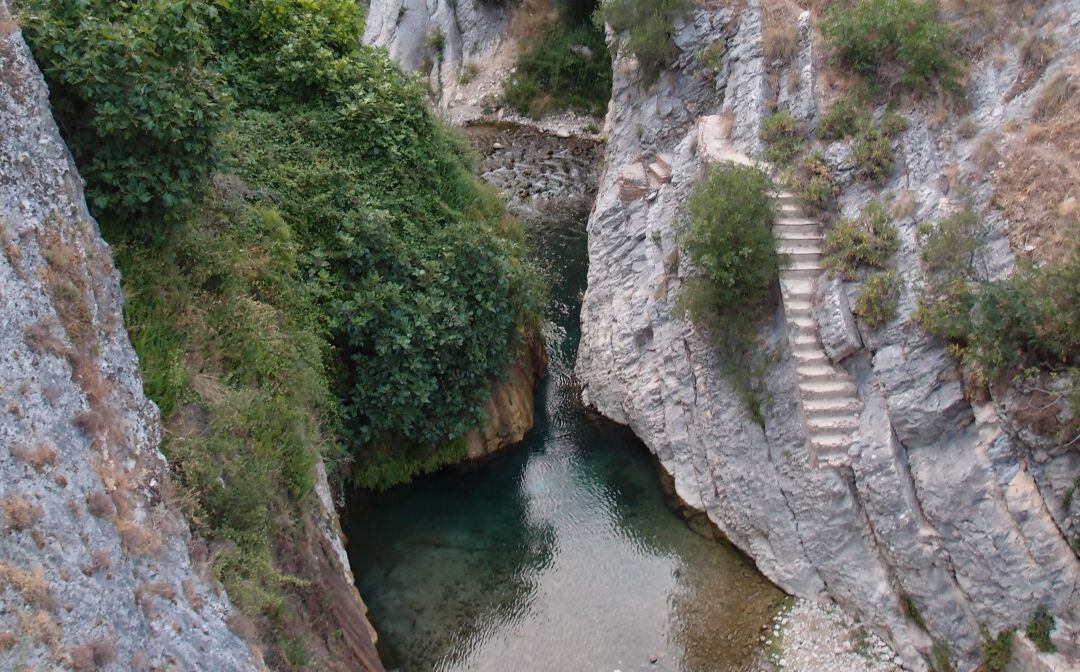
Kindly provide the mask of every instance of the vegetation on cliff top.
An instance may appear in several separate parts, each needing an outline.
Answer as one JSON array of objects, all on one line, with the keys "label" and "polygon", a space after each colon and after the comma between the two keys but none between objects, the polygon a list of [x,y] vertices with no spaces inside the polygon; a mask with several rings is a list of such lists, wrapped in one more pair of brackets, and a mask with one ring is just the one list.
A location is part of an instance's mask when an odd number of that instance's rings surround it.
[{"label": "vegetation on cliff top", "polygon": [[[288,591],[305,591],[304,583],[277,570],[299,513],[306,506],[320,452],[366,486],[384,487],[463,455],[458,436],[480,423],[483,400],[536,322],[539,297],[537,275],[522,259],[522,234],[497,197],[476,181],[464,143],[428,114],[422,83],[401,73],[381,52],[360,45],[361,11],[351,0],[254,0],[242,3],[169,0],[138,2],[29,0],[20,21],[51,87],[54,112],[88,185],[91,208],[116,249],[126,296],[125,318],[141,361],[148,394],[160,404],[169,433],[165,446],[180,485],[179,496],[200,536],[231,544],[214,565],[236,603],[275,633],[291,620]],[[284,666],[299,644],[270,638],[269,657]]]},{"label": "vegetation on cliff top", "polygon": [[593,24],[590,17],[596,6],[594,0],[561,0],[557,5],[558,19],[516,60],[514,77],[505,85],[504,96],[507,103],[522,113],[537,117],[549,112],[566,109],[593,115],[602,115],[606,111],[611,92],[612,73],[610,56],[602,29]]}]

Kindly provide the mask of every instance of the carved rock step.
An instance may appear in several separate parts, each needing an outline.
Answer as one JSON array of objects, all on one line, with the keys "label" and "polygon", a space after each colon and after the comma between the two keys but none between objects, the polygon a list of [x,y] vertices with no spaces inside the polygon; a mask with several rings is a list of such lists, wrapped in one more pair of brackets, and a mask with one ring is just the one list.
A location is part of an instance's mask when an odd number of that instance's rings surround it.
[{"label": "carved rock step", "polygon": [[853,382],[846,380],[808,380],[800,383],[799,387],[805,399],[825,399],[848,398],[856,398],[856,392]]}]

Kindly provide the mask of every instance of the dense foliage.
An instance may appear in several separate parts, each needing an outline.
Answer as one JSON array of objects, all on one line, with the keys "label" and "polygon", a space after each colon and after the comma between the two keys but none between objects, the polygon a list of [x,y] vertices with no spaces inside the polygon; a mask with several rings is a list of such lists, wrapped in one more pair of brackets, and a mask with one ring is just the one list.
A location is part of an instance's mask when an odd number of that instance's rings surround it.
[{"label": "dense foliage", "polygon": [[805,138],[799,124],[788,111],[780,111],[764,119],[760,124],[759,136],[766,144],[765,159],[776,166],[787,166],[792,162],[805,143]]},{"label": "dense foliage", "polygon": [[[338,387],[346,436],[356,460],[355,477],[362,484],[380,488],[408,478],[417,470],[445,464],[447,446],[481,421],[481,406],[492,379],[500,375],[521,341],[525,315],[538,309],[531,270],[520,261],[520,234],[504,215],[501,202],[474,178],[464,145],[427,113],[421,82],[403,74],[380,53],[359,45],[359,39],[300,49],[283,40],[239,40],[241,48],[227,52],[236,35],[256,35],[265,21],[253,2],[237,10],[222,9],[215,31],[226,59],[258,81],[249,100],[242,90],[234,146],[244,148],[230,159],[246,181],[275,195],[287,220],[293,221],[306,248],[305,260],[339,349]],[[303,87],[280,89],[271,100],[264,95],[261,78],[277,81],[293,70],[305,73]],[[299,1],[288,12],[296,35],[318,35],[321,18],[307,31],[305,13],[318,14]],[[445,460],[426,459],[437,453]]]},{"label": "dense foliage", "polygon": [[699,281],[708,287],[709,301],[699,308],[718,313],[738,312],[747,313],[764,304],[771,284],[778,275],[780,261],[776,249],[776,240],[772,228],[775,215],[775,207],[769,195],[770,180],[758,169],[738,166],[713,166],[694,189],[687,203],[688,226],[682,241],[684,248],[700,273]]},{"label": "dense foliage", "polygon": [[[498,198],[475,179],[465,144],[429,114],[421,82],[400,72],[383,53],[360,45],[361,12],[353,0],[151,0],[140,2],[28,0],[22,20],[51,87],[53,102],[91,194],[91,207],[117,248],[127,296],[125,320],[140,358],[148,394],[159,404],[170,433],[164,446],[182,488],[179,496],[201,536],[235,543],[214,565],[234,600],[249,614],[280,626],[284,594],[300,584],[280,571],[275,541],[295,532],[320,453],[350,467],[358,483],[381,488],[464,455],[460,435],[481,421],[481,403],[525,336],[535,331],[539,294],[535,272],[522,261],[522,235]],[[306,657],[294,637],[279,646],[281,660]]]},{"label": "dense foliage", "polygon": [[768,351],[766,347],[753,347],[754,325],[768,304],[771,288],[777,277],[782,259],[777,252],[773,229],[775,206],[769,194],[771,183],[767,175],[754,168],[729,165],[711,166],[703,179],[695,186],[687,203],[687,225],[679,240],[695,267],[695,274],[683,288],[678,299],[679,312],[712,337],[718,359],[741,398],[758,422],[764,422],[761,410],[761,399],[764,393],[760,374],[767,366]]},{"label": "dense foliage", "polygon": [[956,350],[988,379],[1027,367],[1036,367],[1053,371],[1076,367],[1080,362],[1080,276],[1080,245],[1076,245],[1062,261],[1041,267],[1022,259],[1015,273],[1007,279],[994,281],[988,279],[979,254],[986,228],[971,209],[949,216],[927,232],[922,255],[928,278],[919,308],[918,319],[929,332],[953,342]]},{"label": "dense foliage", "polygon": [[869,202],[856,219],[842,219],[829,229],[824,240],[823,251],[823,262],[825,267],[847,279],[854,279],[858,270],[863,267],[883,269],[889,257],[899,249],[898,234],[885,209],[878,201]]},{"label": "dense foliage", "polygon": [[165,446],[174,475],[188,496],[181,498],[195,531],[206,538],[231,541],[237,546],[222,556],[216,569],[232,597],[245,611],[255,614],[281,607],[277,589],[286,579],[273,569],[270,546],[277,518],[288,515],[289,502],[302,502],[313,485],[313,463],[330,444],[323,429],[332,413],[332,399],[322,364],[325,345],[311,296],[299,280],[296,240],[274,208],[246,202],[232,184],[211,191],[201,212],[179,225],[167,243],[123,242],[116,256],[124,277],[126,324],[139,357],[147,393],[158,403],[171,432]]},{"label": "dense foliage", "polygon": [[227,115],[227,95],[219,76],[206,66],[212,55],[205,23],[214,13],[206,3],[187,0],[83,0],[79,2],[29,0],[23,4],[23,29],[49,82],[53,110],[66,141],[79,164],[92,208],[109,225],[156,235],[183,216],[185,209],[198,200],[203,184],[215,165],[215,141]]},{"label": "dense foliage", "polygon": [[1040,652],[1047,653],[1054,653],[1058,649],[1051,638],[1051,634],[1055,628],[1056,624],[1054,618],[1045,605],[1040,605],[1026,627],[1025,632],[1027,636]]},{"label": "dense foliage", "polygon": [[673,19],[688,10],[691,5],[687,0],[605,0],[598,9],[596,15],[597,23],[606,22],[615,31],[625,34],[624,47],[637,59],[642,77],[646,85],[652,84],[664,68],[669,65],[677,52],[673,39]]},{"label": "dense foliage", "polygon": [[554,110],[571,109],[585,114],[602,115],[606,110],[611,91],[611,61],[603,31],[591,22],[590,17],[594,3],[559,3],[559,18],[516,60],[514,76],[505,86],[504,97],[509,104],[523,114],[539,116]]},{"label": "dense foliage", "polygon": [[922,90],[937,81],[947,88],[956,88],[957,58],[959,39],[956,30],[940,18],[937,2],[933,0],[845,0],[831,5],[826,12],[821,32],[833,50],[835,60],[865,77],[899,81],[904,87]]}]

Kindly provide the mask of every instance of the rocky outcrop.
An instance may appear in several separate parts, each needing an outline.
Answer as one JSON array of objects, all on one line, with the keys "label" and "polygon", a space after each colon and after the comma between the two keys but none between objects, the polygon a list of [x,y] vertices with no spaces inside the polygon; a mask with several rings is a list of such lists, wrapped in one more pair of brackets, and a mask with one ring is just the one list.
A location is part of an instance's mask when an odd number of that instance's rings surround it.
[{"label": "rocky outcrop", "polygon": [[468,459],[473,460],[489,455],[521,441],[534,422],[534,386],[543,375],[547,362],[542,338],[536,337],[524,348],[525,352],[508,369],[504,379],[495,382],[490,395],[484,403],[484,426],[466,433],[465,438]]},{"label": "rocky outcrop", "polygon": [[[1054,639],[1066,658],[1076,660],[1080,566],[1053,513],[1070,459],[1067,451],[1033,451],[1006,430],[998,406],[967,399],[958,369],[942,344],[926,335],[912,320],[921,279],[915,228],[917,219],[933,220],[961,205],[946,176],[959,172],[974,185],[974,197],[994,232],[987,246],[988,266],[998,277],[1011,269],[1006,222],[987,206],[990,190],[970,166],[971,142],[957,140],[953,124],[934,127],[916,104],[903,110],[909,126],[895,144],[902,159],[884,191],[913,193],[917,206],[897,222],[904,248],[892,260],[904,282],[897,317],[876,331],[860,323],[856,335],[842,295],[849,287],[821,287],[818,321],[836,327],[829,355],[843,363],[862,404],[859,424],[841,462],[814,464],[797,398],[796,366],[781,307],[760,329],[760,343],[778,353],[764,379],[771,401],[759,426],[722,372],[706,336],[673,315],[678,290],[690,271],[676,244],[681,208],[708,152],[694,127],[702,116],[725,120],[724,139],[736,152],[759,156],[758,125],[766,113],[771,83],[763,57],[760,3],[749,0],[740,8],[702,8],[675,22],[678,58],[653,86],[643,87],[632,59],[621,53],[616,59],[606,164],[589,227],[589,280],[582,313],[583,336],[576,369],[586,402],[635,430],[673,476],[678,496],[702,511],[773,580],[788,591],[809,598],[829,597],[887,636],[909,669],[926,670],[932,651],[947,647],[954,666],[964,671],[976,668],[982,626],[993,632],[1025,625],[1041,603],[1058,619]],[[989,131],[1026,116],[1038,89],[1005,99],[1019,70],[1016,49],[1005,48],[1003,66],[981,63],[973,67],[972,115]],[[816,59],[805,14],[793,64],[780,74],[779,104],[811,124],[818,114]],[[839,142],[824,152],[841,179],[843,214],[854,215],[877,193],[854,179],[849,147]],[[649,154],[670,154],[671,179],[639,198],[626,198],[626,176]],[[1073,4],[1056,1],[1030,20],[1037,26],[1053,15],[1062,59],[1077,51],[1080,19]],[[699,63],[697,54],[723,39],[723,65]]]},{"label": "rocky outcrop", "polygon": [[[233,671],[263,669],[261,655],[242,639],[254,635],[250,622],[234,611],[221,586],[210,575],[211,547],[193,540],[170,489],[168,466],[158,449],[162,432],[156,407],[144,396],[137,360],[123,326],[119,280],[108,250],[85,206],[83,186],[51,116],[46,86],[4,4],[0,1],[0,201],[0,310],[6,319],[0,329],[4,344],[0,374],[0,510],[0,669],[60,669],[138,670],[169,669]],[[292,605],[310,629],[310,656],[323,669],[382,671],[365,608],[354,586],[324,468],[317,464],[315,497],[297,525],[286,571],[308,583]]]},{"label": "rocky outcrop", "polygon": [[262,662],[230,627],[233,611],[226,597],[189,554],[190,533],[170,494],[166,463],[157,449],[161,432],[156,407],[144,396],[136,358],[122,323],[120,286],[108,250],[86,208],[82,184],[51,116],[45,84],[4,2],[0,1],[0,232],[4,252],[0,260],[0,392],[0,507],[3,511],[0,554],[0,665],[5,670],[54,669],[144,670],[155,669],[257,670]]}]

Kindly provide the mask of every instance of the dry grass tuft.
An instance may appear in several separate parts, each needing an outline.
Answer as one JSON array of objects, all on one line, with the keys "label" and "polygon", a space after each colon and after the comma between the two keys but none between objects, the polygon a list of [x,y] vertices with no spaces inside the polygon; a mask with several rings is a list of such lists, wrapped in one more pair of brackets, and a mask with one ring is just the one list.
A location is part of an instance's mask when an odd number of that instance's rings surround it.
[{"label": "dry grass tuft", "polygon": [[990,133],[981,139],[976,145],[972,152],[971,158],[975,167],[979,172],[984,174],[989,172],[998,166],[1001,161],[1001,155],[996,146],[999,136],[995,133]]},{"label": "dry grass tuft", "polygon": [[204,604],[204,600],[198,593],[193,580],[189,577],[184,577],[181,582],[181,585],[184,596],[189,605],[196,611],[200,611]]},{"label": "dry grass tuft", "polygon": [[52,596],[42,568],[38,566],[24,570],[11,563],[0,563],[0,591],[5,587],[9,587],[19,594],[28,605],[51,610],[56,608],[56,602]]},{"label": "dry grass tuft", "polygon": [[258,633],[257,626],[250,618],[238,611],[235,611],[226,618],[226,624],[233,633],[249,644],[255,644],[258,640]]},{"label": "dry grass tuft", "polygon": [[17,636],[11,631],[5,630],[0,632],[0,653],[2,653],[13,647],[18,640]]},{"label": "dry grass tuft", "polygon": [[890,210],[891,214],[894,219],[902,219],[911,216],[916,210],[918,205],[916,192],[909,190],[902,190],[895,193]]},{"label": "dry grass tuft", "polygon": [[13,495],[0,500],[4,530],[10,532],[20,532],[31,528],[40,520],[44,513],[41,507],[33,504],[28,500],[18,495]]},{"label": "dry grass tuft", "polygon": [[162,543],[161,536],[155,531],[133,521],[127,520],[118,522],[117,527],[124,549],[129,555],[144,556],[148,557],[154,555],[160,550]]},{"label": "dry grass tuft", "polygon": [[1055,73],[1043,88],[1034,104],[1032,118],[1037,121],[1045,121],[1062,109],[1073,93],[1070,78],[1063,70]]},{"label": "dry grass tuft", "polygon": [[12,456],[17,460],[27,462],[38,472],[42,471],[45,466],[50,466],[56,463],[57,455],[57,451],[44,443],[37,443],[31,446],[24,444],[20,444],[13,447],[11,451]]},{"label": "dry grass tuft", "polygon": [[778,62],[782,65],[790,64],[798,47],[798,26],[797,19],[799,11],[797,6],[787,0],[766,0],[763,7],[764,20],[763,29],[763,44],[765,59],[767,64]]},{"label": "dry grass tuft", "polygon": [[112,498],[102,490],[96,490],[87,494],[86,499],[87,507],[89,511],[93,516],[101,518],[114,516],[116,512],[115,506]]},{"label": "dry grass tuft", "polygon": [[59,627],[54,616],[50,612],[40,609],[29,613],[18,612],[19,626],[25,634],[37,643],[55,649],[59,643]]}]

